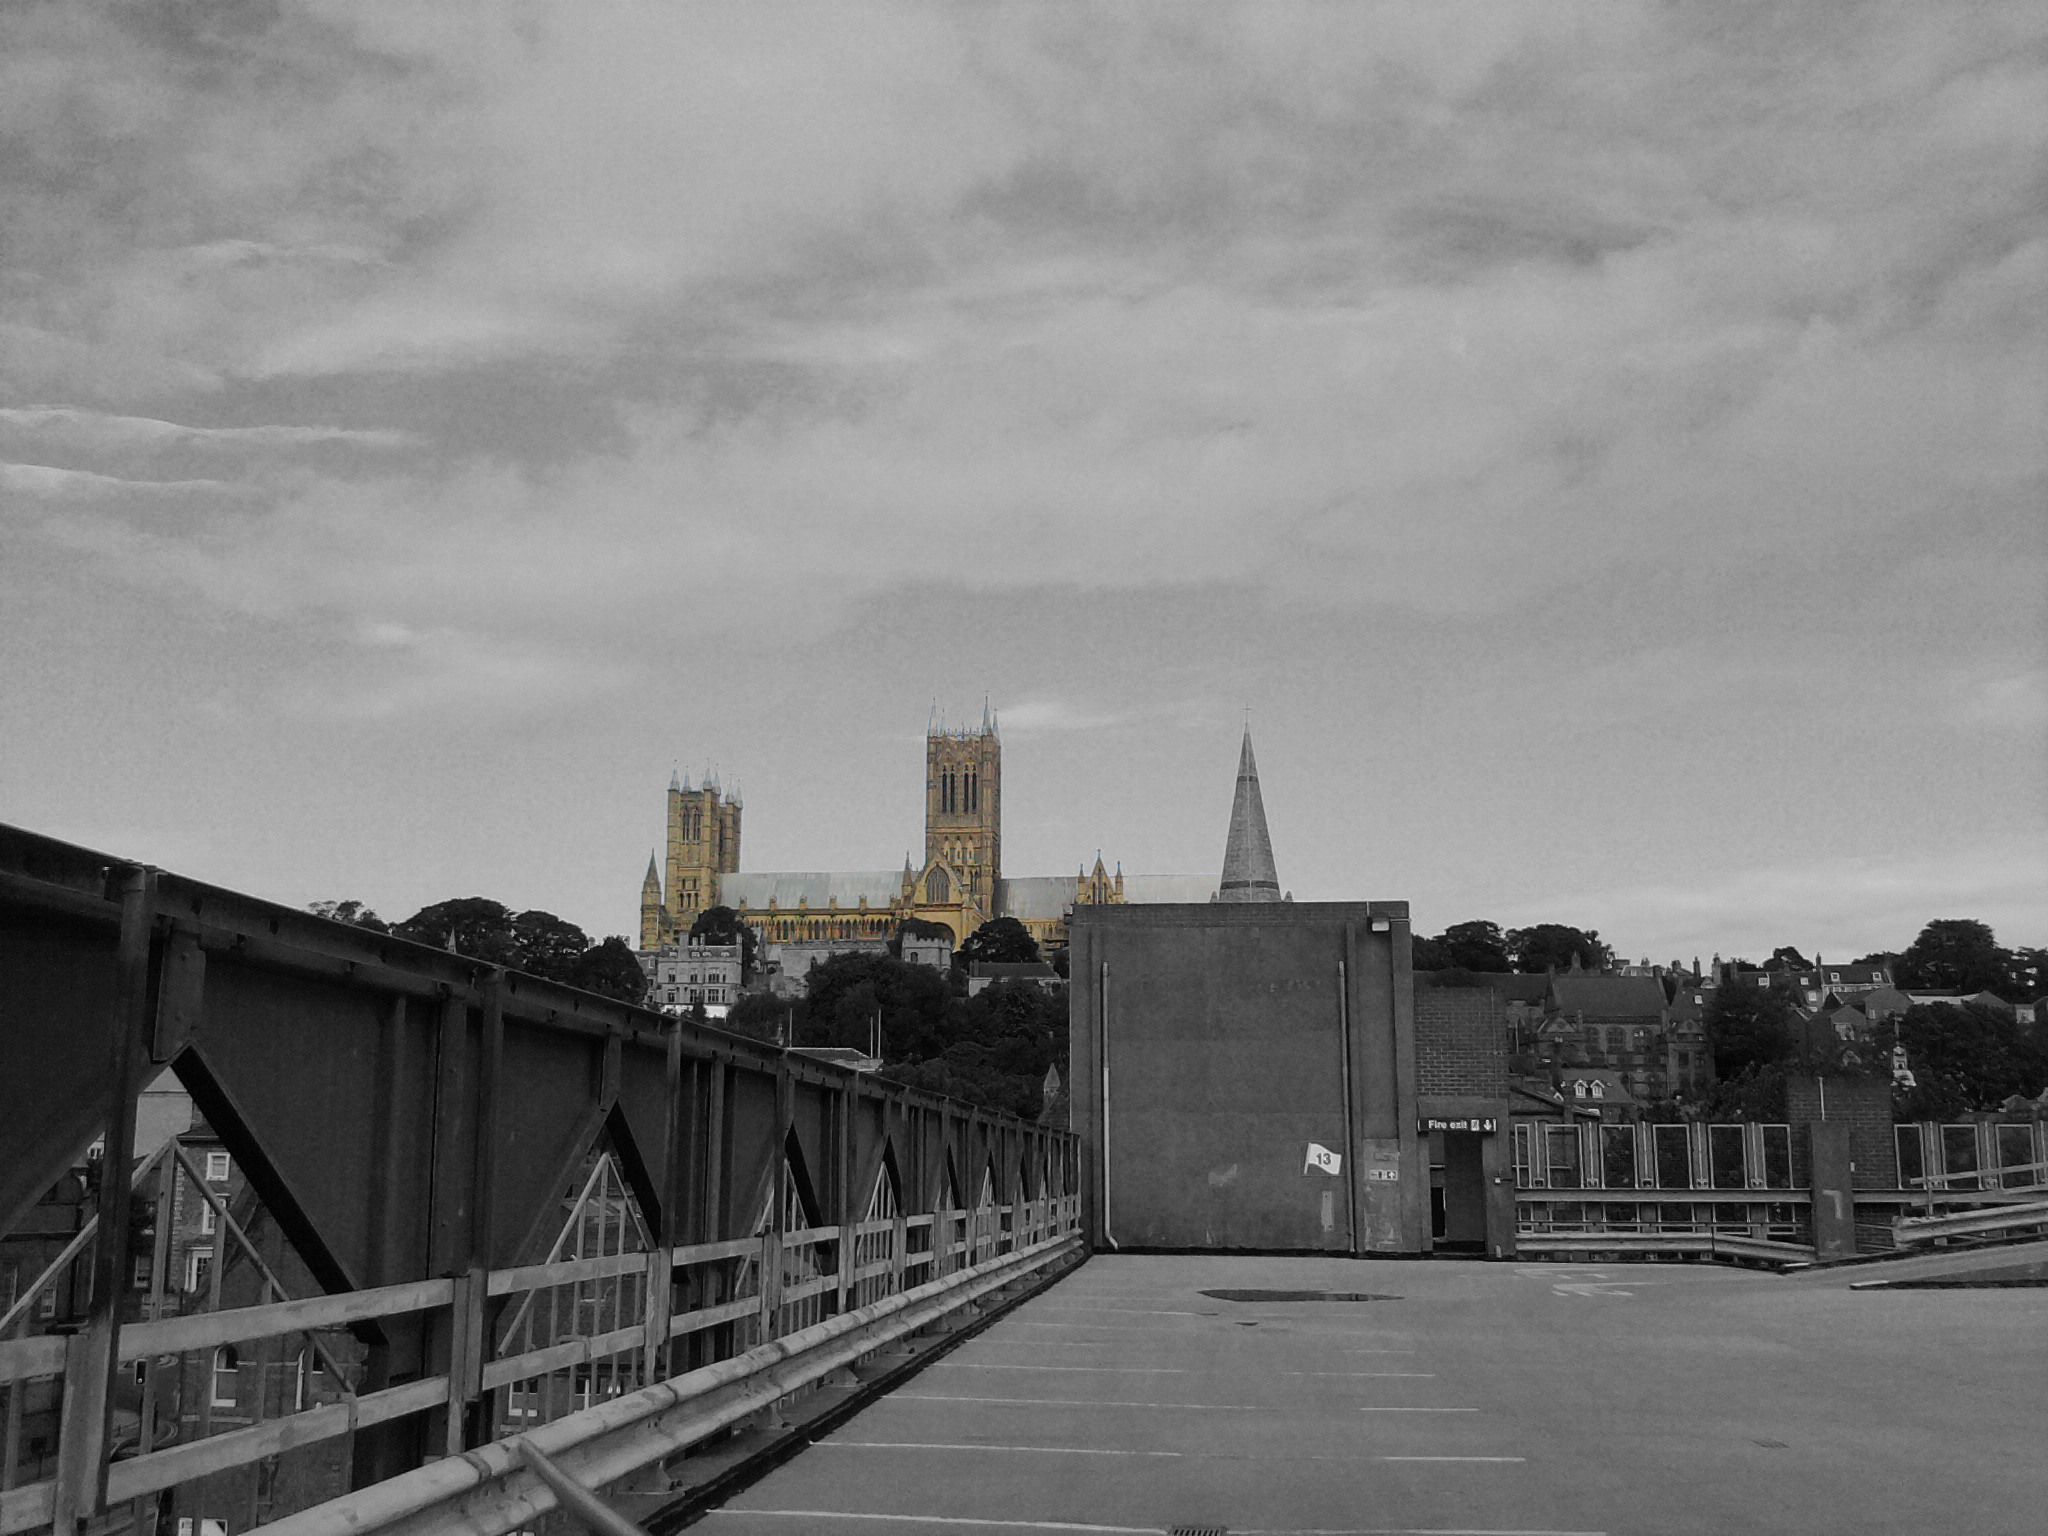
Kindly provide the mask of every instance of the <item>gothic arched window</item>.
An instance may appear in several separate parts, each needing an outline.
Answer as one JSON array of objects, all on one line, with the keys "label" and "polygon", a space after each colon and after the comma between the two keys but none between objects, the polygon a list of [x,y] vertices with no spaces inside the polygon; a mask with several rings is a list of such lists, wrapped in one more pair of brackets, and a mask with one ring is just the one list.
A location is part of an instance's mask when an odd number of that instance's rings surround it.
[{"label": "gothic arched window", "polygon": [[210,1401],[213,1407],[234,1407],[238,1405],[239,1365],[238,1354],[232,1345],[222,1345],[215,1350],[212,1368]]},{"label": "gothic arched window", "polygon": [[936,868],[931,871],[926,883],[927,904],[940,905],[948,903],[950,899],[950,882],[944,870]]}]

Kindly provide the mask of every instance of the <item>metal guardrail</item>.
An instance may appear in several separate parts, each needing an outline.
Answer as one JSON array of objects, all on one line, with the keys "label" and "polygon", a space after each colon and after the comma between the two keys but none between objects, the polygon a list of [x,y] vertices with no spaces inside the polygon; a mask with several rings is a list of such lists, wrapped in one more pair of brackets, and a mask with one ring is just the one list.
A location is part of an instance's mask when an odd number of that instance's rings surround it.
[{"label": "metal guardrail", "polygon": [[1785,1263],[1812,1261],[1817,1251],[1812,1246],[1705,1232],[1690,1234],[1598,1233],[1520,1233],[1517,1238],[1518,1254],[1563,1253],[1582,1254],[1614,1252],[1643,1255],[1687,1255],[1753,1258]]},{"label": "metal guardrail", "polygon": [[1906,1246],[1954,1237],[1975,1237],[2011,1235],[2029,1228],[2048,1230],[2048,1200],[2025,1204],[2011,1204],[1929,1217],[1910,1217],[1898,1219],[1893,1228],[1897,1244]]},{"label": "metal guardrail", "polygon": [[762,1345],[743,1355],[695,1370],[524,1433],[432,1464],[273,1522],[264,1529],[278,1536],[362,1536],[368,1532],[456,1532],[463,1536],[497,1536],[526,1527],[561,1503],[561,1496],[523,1454],[530,1445],[577,1486],[589,1490],[615,1482],[779,1400],[905,1335],[932,1324],[980,1298],[1081,1251],[1079,1234],[1068,1231]]},{"label": "metal guardrail", "polygon": [[[620,1356],[636,1357],[648,1380],[667,1341],[724,1323],[752,1322],[769,1344],[682,1377],[663,1406],[779,1366],[829,1340],[849,1337],[911,1309],[917,1319],[852,1351],[856,1356],[971,1300],[991,1274],[1008,1279],[1070,1251],[1078,1243],[1079,1197],[1064,1195],[1008,1206],[861,1223],[850,1230],[872,1241],[886,1237],[886,1258],[856,1266],[856,1246],[838,1226],[514,1268],[130,1324],[120,1329],[116,1353],[122,1363],[424,1313],[438,1315],[457,1344],[447,1372],[318,1406],[106,1465],[105,1503],[110,1507],[288,1451],[576,1364]],[[646,1274],[647,1315],[624,1327],[493,1360],[483,1327],[484,1299],[629,1273]],[[90,1333],[0,1341],[0,1385],[35,1378],[61,1378],[67,1425],[90,1395],[69,1389],[105,1373]],[[691,1267],[734,1258],[756,1259],[754,1293],[672,1314],[661,1304]],[[52,1525],[66,1475],[91,1477],[93,1469],[81,1466],[0,1494],[0,1536]],[[835,1296],[835,1317],[792,1333],[784,1325],[793,1302]],[[623,1396],[527,1432],[548,1448],[583,1443],[555,1438],[560,1425],[612,1412]],[[797,1286],[782,1285],[786,1257],[812,1255],[815,1273]],[[783,1369],[771,1401],[845,1362],[836,1360],[812,1374]],[[864,1307],[847,1305],[862,1280],[895,1293]],[[753,1410],[749,1406],[669,1445],[660,1455]],[[933,1232],[929,1248],[909,1252],[908,1234],[923,1226]],[[377,1501],[382,1483],[346,1499]]]}]

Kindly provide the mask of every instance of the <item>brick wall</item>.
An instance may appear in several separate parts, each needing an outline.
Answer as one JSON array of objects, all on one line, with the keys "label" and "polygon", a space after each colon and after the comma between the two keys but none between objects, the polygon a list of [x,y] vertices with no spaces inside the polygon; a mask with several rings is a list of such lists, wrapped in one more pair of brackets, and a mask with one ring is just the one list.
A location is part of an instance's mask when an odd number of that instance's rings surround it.
[{"label": "brick wall", "polygon": [[1416,1092],[1424,1096],[1470,1096],[1503,1097],[1507,1094],[1505,1005],[1492,986],[1439,986],[1430,972],[1415,975],[1414,1027],[1418,1083]]},{"label": "brick wall", "polygon": [[[1825,1078],[1826,1118],[1830,1121],[1847,1121],[1851,1124],[1850,1138],[1854,1165],[1853,1184],[1856,1189],[1897,1188],[1898,1176],[1889,1078],[1873,1076],[1829,1075]],[[1788,1120],[1795,1125],[1821,1120],[1820,1083],[1812,1076],[1791,1075],[1787,1080]]]}]

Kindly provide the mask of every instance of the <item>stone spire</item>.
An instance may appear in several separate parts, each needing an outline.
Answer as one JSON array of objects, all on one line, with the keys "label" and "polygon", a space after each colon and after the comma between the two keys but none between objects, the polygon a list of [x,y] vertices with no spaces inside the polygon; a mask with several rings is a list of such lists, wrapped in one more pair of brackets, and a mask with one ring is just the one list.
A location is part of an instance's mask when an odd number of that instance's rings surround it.
[{"label": "stone spire", "polygon": [[1222,902],[1279,902],[1282,898],[1267,826],[1248,726],[1243,739],[1220,887],[1216,899]]}]

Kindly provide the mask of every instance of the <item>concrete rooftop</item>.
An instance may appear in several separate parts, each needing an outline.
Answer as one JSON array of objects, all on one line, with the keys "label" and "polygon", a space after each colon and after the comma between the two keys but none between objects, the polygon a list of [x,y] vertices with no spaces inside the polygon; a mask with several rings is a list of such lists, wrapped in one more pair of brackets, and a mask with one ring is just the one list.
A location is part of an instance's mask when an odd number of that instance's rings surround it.
[{"label": "concrete rooftop", "polygon": [[[1162,1532],[1182,1524],[1239,1533],[1892,1532],[2040,1533],[2048,1524],[2048,1289],[1851,1291],[1850,1284],[1903,1272],[1864,1266],[1790,1277],[1699,1265],[1580,1265],[1100,1255],[703,1520],[711,1533]],[[1221,1288],[1317,1289],[1399,1297],[1361,1302],[1227,1302],[1202,1293]],[[2016,1249],[1964,1262],[2014,1264]],[[1957,1268],[1956,1260],[1919,1260],[1912,1269]]]}]

